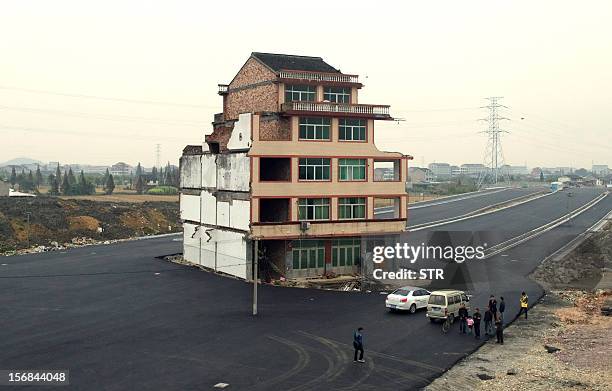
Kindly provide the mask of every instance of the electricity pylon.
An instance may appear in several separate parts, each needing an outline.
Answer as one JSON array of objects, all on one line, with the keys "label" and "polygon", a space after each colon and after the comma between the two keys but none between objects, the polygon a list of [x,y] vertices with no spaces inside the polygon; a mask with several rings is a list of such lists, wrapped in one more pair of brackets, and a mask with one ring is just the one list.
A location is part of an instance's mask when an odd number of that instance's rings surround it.
[{"label": "electricity pylon", "polygon": [[510,133],[499,128],[500,121],[509,119],[499,115],[497,109],[501,107],[508,108],[498,103],[498,100],[504,97],[488,97],[489,105],[482,107],[488,109],[488,117],[479,120],[486,121],[488,125],[486,130],[481,132],[486,134],[488,138],[485,150],[484,163],[485,169],[480,172],[478,178],[477,187],[482,188],[486,183],[496,184],[504,179],[509,177],[507,172],[504,168],[504,159],[501,141],[501,133]]}]

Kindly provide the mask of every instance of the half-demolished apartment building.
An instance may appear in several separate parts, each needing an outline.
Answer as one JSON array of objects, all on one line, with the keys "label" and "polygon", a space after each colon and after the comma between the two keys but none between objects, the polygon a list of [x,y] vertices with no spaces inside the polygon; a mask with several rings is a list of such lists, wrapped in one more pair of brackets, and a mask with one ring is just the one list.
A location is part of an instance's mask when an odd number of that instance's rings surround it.
[{"label": "half-demolished apartment building", "polygon": [[245,279],[252,279],[254,246],[258,247],[260,276],[264,279],[284,277],[289,278],[330,274],[357,273],[367,250],[363,237],[388,237],[405,230],[407,198],[405,183],[407,179],[407,162],[411,157],[403,154],[379,151],[374,144],[375,120],[392,120],[388,105],[358,104],[358,92],[363,86],[356,75],[342,73],[318,57],[260,53],[253,53],[228,85],[219,85],[219,93],[223,99],[223,112],[214,116],[213,129],[202,145],[185,147],[180,161],[181,181],[180,211],[184,226],[184,257],[186,261]]}]

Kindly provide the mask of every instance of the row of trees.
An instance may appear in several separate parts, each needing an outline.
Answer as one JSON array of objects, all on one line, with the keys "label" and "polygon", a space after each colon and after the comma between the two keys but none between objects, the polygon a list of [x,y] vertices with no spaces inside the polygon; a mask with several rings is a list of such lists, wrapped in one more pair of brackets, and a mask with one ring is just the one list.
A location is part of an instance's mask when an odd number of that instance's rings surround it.
[{"label": "row of trees", "polygon": [[55,174],[50,174],[48,177],[48,183],[50,186],[49,193],[51,195],[88,195],[95,194],[95,184],[87,180],[82,170],[77,181],[71,168],[62,175],[61,171],[58,164]]}]

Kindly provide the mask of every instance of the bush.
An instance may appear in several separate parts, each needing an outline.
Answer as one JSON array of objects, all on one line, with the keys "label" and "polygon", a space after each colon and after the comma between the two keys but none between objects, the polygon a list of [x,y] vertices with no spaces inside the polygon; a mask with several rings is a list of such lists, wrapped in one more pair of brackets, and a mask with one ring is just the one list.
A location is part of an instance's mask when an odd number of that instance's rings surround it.
[{"label": "bush", "polygon": [[152,188],[147,191],[147,194],[154,195],[174,195],[178,194],[178,190],[176,187],[170,186],[158,186]]}]

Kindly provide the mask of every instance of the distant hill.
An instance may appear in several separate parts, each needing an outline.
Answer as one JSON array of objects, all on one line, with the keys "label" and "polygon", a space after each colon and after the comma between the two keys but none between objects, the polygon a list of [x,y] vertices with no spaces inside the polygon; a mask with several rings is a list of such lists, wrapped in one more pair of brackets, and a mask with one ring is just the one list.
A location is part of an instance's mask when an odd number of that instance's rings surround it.
[{"label": "distant hill", "polygon": [[42,164],[42,162],[37,160],[25,157],[18,157],[2,163],[0,163],[0,167],[5,166],[14,165],[35,164]]}]

